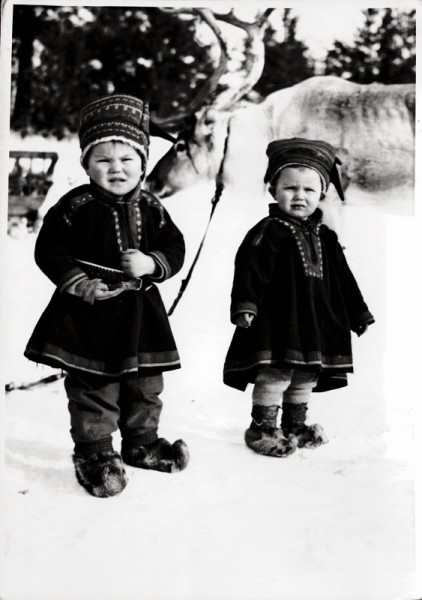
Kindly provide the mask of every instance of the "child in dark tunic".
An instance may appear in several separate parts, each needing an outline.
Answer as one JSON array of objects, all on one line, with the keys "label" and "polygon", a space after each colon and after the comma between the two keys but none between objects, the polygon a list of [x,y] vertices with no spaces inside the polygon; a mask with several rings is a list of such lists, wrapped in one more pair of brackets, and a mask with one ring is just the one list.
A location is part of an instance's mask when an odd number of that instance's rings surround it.
[{"label": "child in dark tunic", "polygon": [[[246,445],[260,454],[281,457],[289,455],[299,447],[316,447],[328,441],[321,426],[305,424],[307,407],[312,392],[332,390],[347,385],[347,373],[353,372],[351,330],[361,335],[374,320],[366,305],[334,231],[321,223],[322,212],[318,207],[332,181],[343,201],[343,194],[336,164],[341,164],[332,145],[322,141],[293,138],[271,142],[267,149],[269,161],[265,179],[276,202],[269,205],[269,215],[250,230],[241,245],[236,256],[231,308],[231,321],[237,326],[224,364],[224,381],[227,385],[244,391],[250,381],[254,384],[252,399],[252,423],[245,433]],[[280,407],[282,411],[281,427],[276,423]]]},{"label": "child in dark tunic", "polygon": [[[39,267],[56,286],[52,299],[40,319],[27,345],[25,356],[31,360],[66,370],[65,382],[74,446],[73,459],[78,482],[95,497],[110,497],[122,491],[128,483],[123,462],[136,467],[169,472],[179,471],[186,467],[189,457],[186,445],[181,439],[172,444],[157,434],[162,404],[159,396],[163,389],[163,371],[180,368],[179,357],[164,306],[156,285],[177,273],[183,265],[185,249],[183,236],[159,201],[140,187],[146,171],[150,133],[171,139],[150,121],[148,104],[132,96],[111,95],[91,103],[82,110],[79,133],[82,164],[90,178],[90,183],[71,190],[47,213],[36,243],[35,259]],[[119,428],[122,440],[121,455],[113,449],[112,435]]]}]

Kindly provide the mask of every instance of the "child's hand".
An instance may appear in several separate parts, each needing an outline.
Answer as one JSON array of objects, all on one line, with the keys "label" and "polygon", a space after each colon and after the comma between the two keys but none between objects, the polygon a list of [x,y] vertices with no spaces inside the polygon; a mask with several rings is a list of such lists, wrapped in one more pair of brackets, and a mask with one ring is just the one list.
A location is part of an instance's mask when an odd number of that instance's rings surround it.
[{"label": "child's hand", "polygon": [[235,320],[235,324],[240,327],[246,328],[250,327],[255,316],[254,314],[248,313],[241,313]]},{"label": "child's hand", "polygon": [[366,322],[365,324],[359,325],[356,330],[356,333],[358,336],[359,337],[364,334],[367,330],[369,325]]},{"label": "child's hand", "polygon": [[156,267],[155,261],[151,257],[136,249],[130,249],[123,252],[121,256],[121,267],[125,274],[135,278],[145,275],[152,275]]},{"label": "child's hand", "polygon": [[86,302],[93,304],[95,300],[104,300],[114,296],[121,292],[118,290],[110,290],[107,284],[100,279],[90,279],[86,276],[76,284],[73,290],[66,290],[71,294],[79,296]]},{"label": "child's hand", "polygon": [[101,281],[102,282],[97,285],[95,292],[95,300],[105,300],[109,298],[113,297],[119,294],[122,291],[119,288],[111,290],[110,289],[108,285]]}]

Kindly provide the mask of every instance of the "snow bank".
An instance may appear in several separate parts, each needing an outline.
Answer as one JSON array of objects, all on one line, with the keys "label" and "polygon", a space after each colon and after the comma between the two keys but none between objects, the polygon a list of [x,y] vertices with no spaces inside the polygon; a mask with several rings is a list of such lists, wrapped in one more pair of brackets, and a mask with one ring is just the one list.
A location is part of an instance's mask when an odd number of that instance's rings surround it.
[{"label": "snow bank", "polygon": [[[281,460],[254,455],[243,443],[243,433],[249,422],[250,390],[244,394],[223,386],[221,378],[223,360],[233,329],[229,322],[229,299],[235,249],[247,229],[266,212],[266,203],[249,203],[226,194],[215,212],[204,249],[191,282],[171,320],[184,368],[166,376],[161,433],[171,440],[184,437],[193,456],[186,472],[170,475],[127,468],[130,484],[120,496],[107,500],[92,498],[77,483],[73,472],[66,400],[61,382],[7,394],[5,405],[6,459],[2,504],[3,549],[1,595],[5,600],[349,600],[416,599],[413,434],[419,359],[411,343],[420,302],[409,256],[418,250],[416,220],[384,210],[382,197],[367,202],[355,194],[342,209],[341,216],[347,257],[377,322],[361,339],[354,338],[356,373],[345,390],[317,395],[310,408],[310,420],[322,423],[331,442],[317,450],[298,450],[293,456]],[[22,358],[23,347],[53,289],[35,266],[32,259],[34,234],[23,240],[7,239],[6,318],[2,326],[8,348],[4,367],[7,381],[29,381],[46,373]],[[168,307],[187,272],[208,220],[213,186],[204,186],[167,200],[166,206],[186,236],[188,255],[182,274],[161,286]],[[408,214],[395,199],[394,210]]]}]

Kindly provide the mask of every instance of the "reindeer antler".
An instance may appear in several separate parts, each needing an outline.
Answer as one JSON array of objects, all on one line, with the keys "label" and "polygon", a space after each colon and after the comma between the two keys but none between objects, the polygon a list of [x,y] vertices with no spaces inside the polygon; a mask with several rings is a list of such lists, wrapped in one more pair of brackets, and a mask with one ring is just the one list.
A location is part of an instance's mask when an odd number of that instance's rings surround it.
[{"label": "reindeer antler", "polygon": [[250,90],[259,78],[262,72],[264,64],[264,48],[262,40],[262,28],[268,17],[274,9],[267,9],[257,17],[254,22],[243,21],[235,15],[233,9],[228,14],[215,14],[210,9],[200,8],[161,8],[162,11],[177,14],[190,14],[200,17],[210,28],[217,38],[220,48],[220,55],[219,62],[214,72],[184,111],[179,112],[175,115],[164,118],[155,117],[154,121],[161,125],[177,125],[190,117],[207,103],[217,88],[222,76],[227,73],[228,55],[227,43],[218,24],[218,20],[242,29],[246,32],[247,38],[245,44],[245,59],[243,63],[243,70],[244,74],[243,83],[238,87],[225,94],[227,97],[219,108],[229,108],[234,104]]},{"label": "reindeer antler", "polygon": [[246,39],[244,43],[244,57],[242,68],[243,83],[236,87],[232,85],[219,105],[219,109],[229,109],[234,105],[250,91],[261,76],[264,67],[265,55],[265,49],[263,41],[263,27],[274,8],[270,8],[258,13],[254,21],[250,22],[239,19],[234,13],[233,8],[228,14],[223,14],[216,16],[219,20],[244,30],[246,34]]},{"label": "reindeer antler", "polygon": [[178,14],[191,14],[199,16],[211,29],[216,36],[221,50],[219,63],[213,74],[199,91],[195,97],[184,111],[180,112],[177,115],[161,118],[154,117],[154,121],[161,125],[175,125],[185,120],[202,107],[206,100],[215,90],[222,75],[226,70],[228,57],[227,52],[227,45],[221,33],[221,31],[211,10],[203,8],[195,8],[167,9],[163,8],[162,11]]},{"label": "reindeer antler", "polygon": [[217,18],[222,21],[243,29],[247,31],[252,28],[256,28],[261,29],[267,20],[269,16],[275,9],[273,8],[266,9],[263,13],[258,13],[258,14],[254,22],[245,21],[237,17],[234,12],[233,8],[226,14],[218,14]]}]

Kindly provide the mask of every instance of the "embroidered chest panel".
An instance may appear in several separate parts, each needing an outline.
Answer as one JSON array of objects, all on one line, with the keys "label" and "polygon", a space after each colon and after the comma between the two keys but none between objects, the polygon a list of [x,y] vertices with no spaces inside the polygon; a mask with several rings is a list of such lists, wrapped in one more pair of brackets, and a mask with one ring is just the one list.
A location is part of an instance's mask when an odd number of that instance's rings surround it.
[{"label": "embroidered chest panel", "polygon": [[[118,211],[114,208],[111,209],[113,216],[114,224],[117,242],[120,253],[124,252],[126,249],[123,244],[122,233],[122,224],[119,215]],[[142,223],[141,212],[138,201],[133,208],[135,213],[135,217],[134,221],[136,226],[136,240],[132,240],[135,244],[135,248],[139,248],[142,236]],[[133,236],[130,231],[128,231],[126,234],[129,239]],[[130,222],[125,223],[126,228],[130,230]]]},{"label": "embroidered chest panel", "polygon": [[277,218],[278,222],[290,230],[293,236],[304,270],[306,276],[323,279],[323,266],[321,242],[319,234],[320,224],[311,230],[307,230],[301,227]]}]

